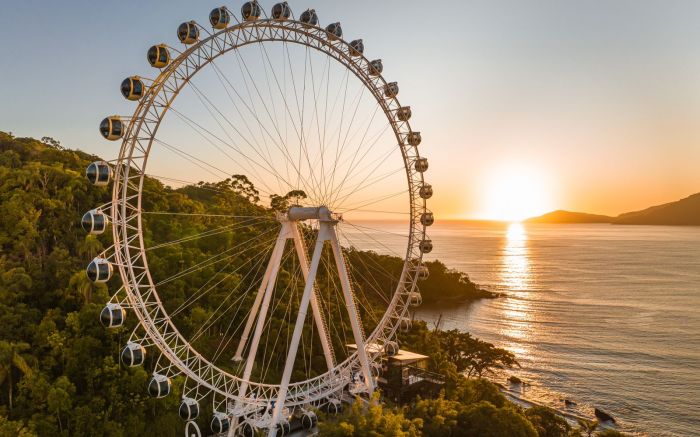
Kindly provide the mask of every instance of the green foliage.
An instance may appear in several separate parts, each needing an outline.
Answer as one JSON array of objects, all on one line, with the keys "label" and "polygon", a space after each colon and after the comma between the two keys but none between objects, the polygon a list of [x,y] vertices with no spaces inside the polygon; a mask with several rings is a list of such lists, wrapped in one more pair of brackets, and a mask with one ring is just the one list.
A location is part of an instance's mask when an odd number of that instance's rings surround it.
[{"label": "green foliage", "polygon": [[[86,165],[99,158],[63,148],[53,139],[16,138],[0,131],[0,250],[0,436],[172,436],[182,432],[183,425],[177,414],[181,381],[173,383],[174,394],[161,400],[150,399],[145,390],[153,358],[148,354],[146,366],[132,369],[124,368],[118,361],[119,350],[127,342],[130,326],[114,330],[105,330],[99,323],[99,312],[119,280],[96,285],[85,278],[85,263],[109,245],[109,235],[86,236],[77,223],[84,212],[111,200],[109,188],[91,186],[83,175]],[[467,435],[459,431],[473,428],[472,435],[534,436],[532,425],[488,381],[462,378],[461,372],[479,376],[497,367],[517,365],[512,354],[460,332],[429,332],[424,323],[414,323],[414,329],[401,340],[403,345],[431,356],[431,367],[449,377],[447,394],[436,400],[420,400],[406,411],[382,405],[375,397],[367,406],[358,402],[337,421],[323,423],[323,435],[370,436]],[[235,175],[226,180],[172,189],[153,179],[144,180],[143,211],[165,211],[173,213],[271,216],[275,211],[258,206],[259,193],[245,176]],[[179,314],[177,324],[186,337],[199,329],[229,292],[240,284],[249,285],[243,276],[224,275],[213,265],[194,275],[174,279],[161,295],[169,310],[177,308],[204,277],[222,285]],[[148,257],[153,275],[166,277],[248,239],[259,238],[260,232],[276,230],[269,225],[248,226],[213,238],[161,249]],[[390,273],[401,269],[402,260],[352,248],[346,251],[360,290],[364,289],[362,315],[376,317],[385,293],[396,288]],[[432,276],[422,286],[425,301],[468,299],[491,295],[478,289],[466,276],[435,262],[429,264]],[[180,221],[157,215],[144,215],[145,238],[147,246],[221,226],[223,222],[208,218]],[[211,325],[194,346],[210,356],[217,346],[220,333],[234,320],[221,320]],[[291,298],[272,311],[268,320],[273,330],[285,327],[285,311],[299,303]],[[291,192],[280,198],[276,206],[282,209],[303,199],[304,192]],[[284,363],[284,346],[270,345],[270,353]],[[282,270],[277,283],[284,288],[295,278]],[[233,267],[254,261],[249,255],[239,254]],[[318,368],[324,367],[322,357],[312,357]],[[199,426],[208,428],[206,414]],[[272,368],[269,378],[279,377]],[[345,345],[333,344],[337,352]]]},{"label": "green foliage", "polygon": [[537,431],[539,437],[566,437],[570,435],[571,427],[566,420],[555,411],[550,408],[542,406],[536,406],[526,410],[525,414]]},{"label": "green foliage", "polygon": [[492,344],[473,337],[468,333],[456,330],[442,331],[429,331],[424,321],[418,321],[413,324],[411,331],[401,337],[402,345],[417,352],[430,356],[432,370],[445,374],[449,380],[454,381],[462,379],[461,374],[466,373],[468,377],[475,376],[479,378],[497,368],[511,368],[519,365],[513,353],[501,348],[497,348]]},{"label": "green foliage", "polygon": [[359,437],[412,437],[422,435],[418,432],[422,421],[417,419],[409,420],[399,410],[388,408],[380,403],[378,394],[375,394],[367,404],[358,398],[347,411],[343,413],[340,417],[333,420],[322,420],[319,425],[320,435],[332,437],[348,437],[352,436]]}]

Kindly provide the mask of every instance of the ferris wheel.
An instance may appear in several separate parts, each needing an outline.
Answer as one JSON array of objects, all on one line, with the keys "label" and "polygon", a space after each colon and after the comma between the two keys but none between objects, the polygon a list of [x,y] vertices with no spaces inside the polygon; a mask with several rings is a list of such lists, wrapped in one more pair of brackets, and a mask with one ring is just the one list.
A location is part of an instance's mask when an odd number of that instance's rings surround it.
[{"label": "ferris wheel", "polygon": [[410,127],[411,107],[399,104],[397,83],[384,81],[382,60],[366,58],[363,40],[346,41],[340,22],[322,25],[314,9],[295,16],[286,2],[274,4],[268,17],[256,0],[242,5],[240,18],[224,6],[211,11],[207,27],[191,20],[177,27],[178,46],[155,44],[146,52],[154,76],[130,76],[121,83],[121,94],[136,105],[131,116],[108,116],[99,126],[105,139],[122,142],[117,160],[90,163],[86,176],[95,186],[111,186],[112,201],[86,213],[81,224],[90,234],[102,234],[112,225],[113,246],[91,261],[86,271],[91,280],[120,286],[99,316],[108,328],[135,327],[120,356],[127,367],[146,365],[153,371],[147,390],[154,398],[177,392],[181,397],[179,414],[186,422],[186,433],[199,434],[197,419],[208,421],[214,434],[251,435],[259,429],[282,436],[295,426],[312,429],[317,421],[314,411],[339,412],[346,397],[370,395],[376,388],[382,360],[399,352],[396,333],[411,327],[410,308],[422,302],[417,283],[429,274],[421,258],[433,248],[425,229],[433,223],[433,214],[425,207],[433,188],[423,180],[429,162],[418,153],[422,135]]}]

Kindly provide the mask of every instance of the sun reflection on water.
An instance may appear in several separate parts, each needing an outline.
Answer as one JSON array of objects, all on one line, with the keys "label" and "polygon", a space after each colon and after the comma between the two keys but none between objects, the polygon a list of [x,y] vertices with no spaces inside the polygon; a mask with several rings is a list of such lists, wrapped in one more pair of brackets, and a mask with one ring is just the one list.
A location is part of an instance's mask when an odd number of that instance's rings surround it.
[{"label": "sun reflection on water", "polygon": [[501,332],[509,341],[505,348],[517,354],[521,359],[529,353],[527,346],[522,340],[530,339],[532,314],[529,301],[532,275],[527,234],[525,227],[519,223],[511,223],[506,231],[499,272],[500,282],[507,293],[502,302],[503,313]]}]

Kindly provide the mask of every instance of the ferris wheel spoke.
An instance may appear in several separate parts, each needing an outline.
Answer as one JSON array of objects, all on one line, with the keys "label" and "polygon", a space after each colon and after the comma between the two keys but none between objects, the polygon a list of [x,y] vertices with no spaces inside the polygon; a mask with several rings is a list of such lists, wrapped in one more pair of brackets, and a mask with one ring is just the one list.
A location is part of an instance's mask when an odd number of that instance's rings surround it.
[{"label": "ferris wheel spoke", "polygon": [[[360,181],[353,186],[337,192],[339,197],[334,200],[334,205],[336,209],[341,209],[349,198],[369,188],[378,186],[378,183],[383,181],[397,174],[404,172],[405,168],[399,168],[390,170],[387,172],[369,179],[379,168],[383,166],[387,158],[384,158]],[[364,199],[350,203],[352,204],[356,204],[360,202],[365,202],[369,199]]]},{"label": "ferris wheel spoke", "polygon": [[371,240],[375,243],[379,245],[389,253],[394,256],[401,258],[403,256],[397,253],[394,249],[389,248],[386,244],[378,240],[370,234],[363,229],[371,229],[375,231],[377,229],[368,228],[351,223],[346,221],[344,223],[352,227],[357,231],[361,233],[365,237]]},{"label": "ferris wheel spoke", "polygon": [[[216,228],[207,230],[197,234],[191,235],[166,242],[147,247],[145,251],[150,251],[161,248],[184,243],[208,237],[223,234],[221,233],[231,232],[240,227],[245,227],[260,221],[261,220],[269,221],[271,219],[267,218],[253,217],[253,218],[242,222],[231,224]],[[197,214],[171,213],[154,213],[142,212],[145,214],[189,216],[202,217],[200,216],[211,217],[229,217],[231,216],[219,215]]]},{"label": "ferris wheel spoke", "polygon": [[[172,281],[178,279],[227,259],[231,258],[238,255],[238,253],[222,258],[223,255],[229,253],[254,240],[259,240],[262,235],[266,235],[271,233],[274,231],[268,231],[260,235],[252,238],[214,255],[187,269],[185,271],[179,272],[169,277],[162,280],[154,285],[159,286]],[[248,249],[250,249],[264,245],[261,243],[258,244]]]},{"label": "ferris wheel spoke", "polygon": [[[282,186],[281,181],[282,177],[270,164],[271,160],[264,157],[258,152],[258,147],[254,147],[248,139],[222,111],[192,83],[193,89],[197,95],[198,99],[216,122],[228,138],[230,142],[224,140],[179,111],[175,111],[181,119],[214,147],[232,161],[239,164],[242,163],[232,157],[217,145],[211,138],[234,151],[239,156],[244,158],[248,164],[246,170],[256,176],[257,180],[261,182],[270,192],[272,191],[266,183],[264,178],[257,172],[256,167],[265,171],[276,179],[279,187]],[[219,120],[217,116],[212,111],[212,109],[221,116],[224,120],[251,149],[258,154],[262,161],[267,165],[262,165],[259,161],[252,158],[245,153],[237,146],[235,141],[224,126]],[[205,133],[209,135],[212,138],[207,137]]]},{"label": "ferris wheel spoke", "polygon": [[[276,135],[282,143],[281,146],[274,137],[259,119],[256,113],[256,118],[258,121],[260,126],[268,135],[273,143],[277,148],[294,168],[296,172],[301,172],[296,166],[287,148],[277,125],[275,125],[269,109],[265,103],[261,93],[245,61],[241,55],[236,52],[237,58],[239,61],[239,67],[241,63],[244,70],[247,76],[250,80],[262,105],[269,119],[273,123],[273,127]],[[318,199],[318,193],[314,188],[309,195],[316,200]],[[293,185],[289,184],[290,188]],[[252,102],[252,95],[251,97],[251,104]]]},{"label": "ferris wheel spoke", "polygon": [[[173,317],[185,310],[207,294],[217,285],[222,281],[220,281],[211,286],[208,285],[214,280],[217,275],[222,273],[226,269],[230,267],[233,262],[233,258],[229,262],[216,272],[216,274],[211,276],[207,281],[196,290],[177,308],[173,311],[172,315]],[[260,259],[258,262],[261,263],[265,260],[267,253],[272,246],[274,239],[269,239],[267,243],[267,247],[262,247]],[[227,277],[237,273],[239,269],[251,262],[252,258],[250,258],[235,270],[227,275]]]},{"label": "ferris wheel spoke", "polygon": [[344,208],[339,208],[338,211],[345,214],[349,212],[358,211],[370,206],[398,197],[407,193],[408,192],[404,190],[403,190],[389,194],[385,194],[365,200],[364,202],[359,205],[356,203],[349,205]]},{"label": "ferris wheel spoke", "polygon": [[[335,174],[337,169],[337,165],[340,158],[340,137],[345,115],[345,107],[347,99],[348,87],[350,71],[346,69],[344,80],[344,86],[339,87],[338,94],[334,103],[333,111],[335,111],[335,106],[340,95],[340,89],[343,88],[343,99],[342,101],[340,118],[337,130],[338,132],[338,138],[335,144],[335,156],[333,162],[333,166],[329,183],[329,190],[333,188],[335,179]],[[335,131],[330,135],[334,136]],[[364,90],[364,87],[360,88]]]},{"label": "ferris wheel spoke", "polygon": [[[256,263],[256,267],[251,268],[238,283],[219,304],[206,321],[205,320],[193,336],[193,340],[200,338],[208,329],[219,321],[222,317],[228,313],[233,306],[242,301],[255,286],[252,280],[249,287],[222,312],[221,309],[240,287],[250,277],[257,277],[257,273],[259,273],[260,267],[264,264],[265,258],[261,256]],[[208,288],[205,294],[219,284],[234,275],[247,264],[253,260],[251,258],[233,271],[225,275],[222,279],[212,286]],[[215,354],[214,361],[219,357]],[[231,317],[231,324],[235,318]],[[198,298],[204,297],[202,293]]]},{"label": "ferris wheel spoke", "polygon": [[[262,45],[265,55],[265,57],[272,71],[273,78],[274,78],[278,89],[282,98],[287,113],[292,121],[294,121],[294,117],[293,117],[286,98],[285,94],[280,86],[279,81],[276,75],[267,51],[263,45]],[[300,143],[304,142],[303,133],[303,119],[304,118],[300,117],[300,123],[301,125],[299,129],[293,124],[294,129],[300,142]],[[314,175],[311,171],[310,174],[311,178],[314,179]],[[323,144],[321,143],[322,150],[321,151],[321,155],[323,155]],[[309,162],[309,168],[312,169],[313,165]],[[316,182],[320,192],[320,183]],[[299,165],[298,170],[301,171],[301,165]],[[298,106],[298,97],[297,100],[297,109],[299,109]],[[295,88],[295,99],[296,97],[296,86]],[[322,170],[322,174],[321,178],[323,178],[323,168]],[[324,199],[318,199],[322,202]],[[308,152],[307,154],[307,161],[308,159]],[[312,80],[312,86],[313,84],[313,78]],[[314,98],[315,96],[315,90],[314,92]]]},{"label": "ferris wheel spoke", "polygon": [[[183,151],[182,149],[157,138],[154,138],[154,142],[159,144],[169,150],[173,152],[187,161],[195,161],[197,162],[192,162],[193,164],[209,173],[218,178],[223,177],[228,177],[227,172],[192,155],[188,153]],[[219,172],[219,174],[215,173],[211,169]]]},{"label": "ferris wheel spoke", "polygon": [[[276,173],[271,164],[273,160],[271,155],[264,135],[262,137],[263,146],[261,147],[260,142],[247,121],[235,99],[232,97],[231,90],[236,95],[251,115],[253,115],[258,123],[260,123],[258,117],[245,102],[243,98],[228,78],[212,60],[213,68],[219,82],[222,86],[229,100],[233,105],[241,121],[250,135],[251,140],[256,144],[252,145],[250,141],[246,141],[252,148],[257,155],[263,162],[268,164],[268,166],[273,173]],[[238,134],[245,140],[247,139],[242,133]],[[267,153],[266,158],[261,151],[261,150]]]},{"label": "ferris wheel spoke", "polygon": [[[372,122],[378,111],[379,106],[377,106],[365,128],[362,138],[358,143],[358,147],[356,147],[349,164],[339,185],[334,190],[336,192],[342,189],[343,186],[354,170],[357,157],[361,150],[363,150],[363,146]],[[361,156],[361,159],[365,157],[372,150],[374,146],[381,137],[383,131],[376,136],[376,138],[368,147],[364,148],[364,152]],[[359,131],[356,131],[350,139],[351,141]],[[347,160],[347,159],[341,164],[341,169]],[[386,125],[383,130],[388,129],[389,125]],[[337,198],[337,193],[336,194],[334,200]]]},{"label": "ferris wheel spoke", "polygon": [[[362,266],[362,278],[368,278],[372,279],[373,284],[368,284],[377,295],[384,300],[385,304],[389,305],[389,298],[387,298],[387,294],[378,283],[376,278],[370,272],[372,271],[365,261],[365,257],[384,278],[392,281],[396,281],[396,276],[387,271],[385,267],[376,261],[372,256],[364,257],[359,253],[356,258]],[[355,246],[353,241],[347,234],[347,232],[341,232],[344,238],[349,242],[351,246]],[[388,292],[391,293],[391,288]]]},{"label": "ferris wheel spoke", "polygon": [[[248,164],[247,172],[251,172],[256,178],[264,183],[264,180],[257,171],[256,167],[263,167],[260,163],[242,152],[241,148],[236,145],[236,142],[230,134],[227,128],[220,122],[218,117],[212,112],[212,108],[224,120],[226,124],[232,128],[237,135],[250,145],[250,143],[247,139],[223,112],[192,82],[191,85],[196,94],[198,99],[216,122],[229,140],[229,142],[224,141],[215,136],[215,138],[244,158]],[[219,147],[214,142],[210,142],[213,146],[233,162],[240,163]],[[273,171],[273,175],[277,180],[280,185],[280,177]],[[263,159],[263,162],[268,162],[267,160]],[[256,165],[251,167],[251,163]],[[269,166],[271,170],[275,170]],[[255,147],[253,150],[257,150]]]}]

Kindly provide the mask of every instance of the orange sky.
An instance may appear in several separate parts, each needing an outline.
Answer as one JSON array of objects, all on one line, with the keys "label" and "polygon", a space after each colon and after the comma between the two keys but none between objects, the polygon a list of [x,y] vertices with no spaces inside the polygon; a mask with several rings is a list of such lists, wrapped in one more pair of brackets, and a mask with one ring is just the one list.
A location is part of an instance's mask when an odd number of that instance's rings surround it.
[{"label": "orange sky", "polygon": [[[666,1],[564,2],[507,0],[439,3],[445,21],[431,21],[435,7],[419,1],[385,2],[362,0],[349,7],[347,2],[294,1],[296,11],[315,6],[323,22],[340,18],[348,38],[363,37],[367,53],[384,60],[384,76],[401,84],[401,101],[413,108],[412,126],[424,134],[420,152],[431,160],[426,177],[436,190],[430,206],[439,217],[510,219],[562,209],[614,215],[681,198],[700,191],[700,25],[700,2],[690,0]],[[35,17],[32,34],[0,47],[0,58],[13,60],[3,72],[5,82],[15,84],[0,90],[0,109],[0,129],[22,136],[53,136],[67,145],[109,157],[114,154],[99,137],[96,127],[102,116],[129,110],[116,88],[125,75],[145,71],[145,48],[151,43],[174,40],[174,27],[184,19],[202,18],[216,2],[157,1],[145,3],[128,0],[134,6],[115,9],[105,2],[45,4],[38,16],[32,2],[20,3],[0,16],[0,34],[6,41],[26,32],[25,16]],[[65,22],[80,23],[81,39],[65,31]],[[35,56],[38,43],[42,48],[42,57]],[[129,22],[129,32],[124,33],[124,23]],[[142,12],[133,17],[132,7]],[[44,74],[50,64],[52,75]]]}]

